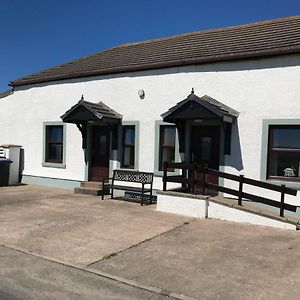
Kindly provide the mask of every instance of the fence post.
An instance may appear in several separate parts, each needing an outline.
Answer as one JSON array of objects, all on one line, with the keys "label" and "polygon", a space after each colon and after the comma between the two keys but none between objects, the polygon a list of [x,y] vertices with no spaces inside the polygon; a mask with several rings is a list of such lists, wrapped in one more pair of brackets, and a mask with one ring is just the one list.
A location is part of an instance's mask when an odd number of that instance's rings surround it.
[{"label": "fence post", "polygon": [[239,204],[241,207],[242,203],[243,187],[244,179],[244,175],[240,175],[239,186],[238,202],[238,206]]},{"label": "fence post", "polygon": [[192,163],[191,168],[191,193],[194,194],[195,192],[195,174],[196,170],[195,165],[196,167],[195,163]]},{"label": "fence post", "polygon": [[283,217],[284,217],[284,208],[285,204],[284,201],[285,195],[286,185],[281,185],[281,201],[280,212],[280,216]]},{"label": "fence post", "polygon": [[167,187],[167,162],[164,162],[163,165],[163,191],[166,191]]},{"label": "fence post", "polygon": [[[187,172],[187,170],[183,165],[182,167],[181,171],[182,169],[182,174],[181,175],[183,179],[188,179]],[[188,185],[186,183],[182,183],[182,188],[186,189]]]},{"label": "fence post", "polygon": [[208,166],[207,164],[203,164],[202,169],[203,172],[202,177],[203,175],[202,180],[202,194],[205,195],[206,193],[206,186],[207,180]]}]

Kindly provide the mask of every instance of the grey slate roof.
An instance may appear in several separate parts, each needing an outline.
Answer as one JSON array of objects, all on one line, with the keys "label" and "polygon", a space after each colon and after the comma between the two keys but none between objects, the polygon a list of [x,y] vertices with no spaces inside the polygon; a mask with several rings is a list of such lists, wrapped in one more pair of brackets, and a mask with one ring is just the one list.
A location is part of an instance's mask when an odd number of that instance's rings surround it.
[{"label": "grey slate roof", "polygon": [[195,100],[197,101],[201,104],[208,107],[209,109],[213,111],[217,114],[220,113],[219,115],[221,116],[226,115],[236,118],[239,116],[239,112],[220,102],[209,96],[205,95]]},{"label": "grey slate roof", "polygon": [[[161,115],[164,121],[168,122],[172,122],[178,118],[178,115],[181,115],[180,118],[186,118],[189,114],[192,119],[197,118],[197,111],[193,114],[186,112],[183,116],[181,112],[184,110],[191,110],[191,107],[192,106],[187,107],[187,104],[192,103],[198,104],[198,106],[210,113],[206,114],[209,119],[211,115],[224,120],[224,117],[229,117],[235,119],[239,116],[239,112],[220,102],[209,96],[205,95],[201,97],[196,96],[192,90],[192,93],[185,99],[169,109],[169,110]],[[203,112],[202,115],[203,117]]]},{"label": "grey slate roof", "polygon": [[291,53],[300,53],[300,15],[286,18],[218,29],[208,30],[195,32],[153,40],[122,45],[64,64],[12,81],[10,85],[15,86],[66,79],[98,75],[162,68],[166,67],[196,64],[237,59],[243,59]]},{"label": "grey slate roof", "polygon": [[[87,121],[92,120],[103,121],[107,122],[108,121],[118,121],[122,119],[122,115],[113,110],[106,105],[102,102],[96,103],[89,102],[81,99],[78,103],[71,107],[65,114],[60,117],[65,122],[71,123],[75,123],[78,121]],[[85,114],[86,111],[90,114]]]}]

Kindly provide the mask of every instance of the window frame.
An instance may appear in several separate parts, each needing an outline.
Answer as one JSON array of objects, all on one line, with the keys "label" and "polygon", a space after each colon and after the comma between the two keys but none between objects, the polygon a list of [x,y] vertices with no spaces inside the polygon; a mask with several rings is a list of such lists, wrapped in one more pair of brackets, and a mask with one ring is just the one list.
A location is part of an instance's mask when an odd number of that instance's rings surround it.
[{"label": "window frame", "polygon": [[278,177],[278,179],[273,178],[269,178],[267,177],[268,173],[268,157],[269,135],[269,127],[271,126],[290,125],[300,125],[300,119],[294,119],[263,119],[262,122],[261,148],[260,174],[260,180],[269,182],[280,185],[280,184],[284,184],[292,188],[300,189],[300,182],[298,181],[294,181],[289,178],[285,177],[283,181],[283,177]]},{"label": "window frame", "polygon": [[[154,175],[157,177],[162,177],[163,175],[163,171],[159,170],[160,164],[160,153],[159,155],[160,149],[160,127],[165,125],[174,126],[175,128],[175,162],[180,162],[181,160],[180,154],[179,151],[179,144],[178,131],[176,125],[171,123],[165,122],[161,120],[156,120],[155,123],[155,132],[154,153]],[[167,174],[170,175],[177,175],[181,174],[179,169],[175,169],[174,171],[169,170]]]},{"label": "window frame", "polygon": [[[135,167],[135,160],[136,152],[135,154],[136,142],[136,130],[135,125],[123,125],[122,128],[122,153],[121,168],[126,169],[134,169]],[[124,165],[125,155],[125,148],[134,149],[133,152],[134,157],[133,158],[133,166],[127,166]],[[126,129],[134,129],[134,144],[125,144],[126,133]],[[131,154],[131,151],[130,152]]]},{"label": "window frame", "polygon": [[[173,149],[174,153],[174,162],[176,158],[176,127],[175,125],[171,125],[161,124],[159,127],[159,160],[158,171],[163,171],[163,164],[162,160],[163,156],[163,150],[166,149]],[[163,134],[165,128],[174,128],[174,134],[175,132],[174,141],[174,146],[168,145],[164,145],[163,142],[164,135]]]},{"label": "window frame", "polygon": [[[44,167],[65,168],[66,168],[66,162],[65,164],[66,158],[66,124],[62,122],[50,121],[52,122],[47,121],[49,122],[43,122],[43,155],[42,166]],[[63,132],[62,142],[51,142],[54,144],[62,144],[62,161],[50,160],[49,161],[47,157],[48,143],[48,134],[50,134],[50,130],[47,129],[50,127],[57,127],[59,126],[63,127],[62,128],[62,134]]]},{"label": "window frame", "polygon": [[300,155],[300,147],[299,149],[291,148],[274,148],[273,145],[273,135],[274,129],[294,129],[292,128],[300,129],[300,125],[271,125],[269,126],[268,139],[268,149],[267,170],[267,179],[279,180],[288,181],[300,182],[300,177],[288,177],[275,175],[271,175],[270,176],[272,163],[271,162],[271,154],[274,153],[299,153]]}]

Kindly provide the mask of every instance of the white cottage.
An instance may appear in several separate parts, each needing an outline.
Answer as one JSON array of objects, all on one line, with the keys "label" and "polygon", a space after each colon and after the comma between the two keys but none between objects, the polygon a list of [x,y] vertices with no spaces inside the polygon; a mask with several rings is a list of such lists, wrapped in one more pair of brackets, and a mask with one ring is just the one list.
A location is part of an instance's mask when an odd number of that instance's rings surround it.
[{"label": "white cottage", "polygon": [[[300,93],[300,16],[225,28],[195,32],[159,39],[122,45],[105,51],[24,77],[11,82],[12,92],[4,95],[0,100],[0,143],[22,145],[24,152],[24,168],[21,182],[69,188],[79,187],[82,181],[100,181],[111,174],[114,168],[122,168],[155,172],[154,189],[162,189],[162,165],[164,161],[206,162],[211,168],[234,174],[243,174],[248,177],[298,188],[300,184],[300,111],[299,107]],[[222,186],[228,181],[220,180]],[[298,203],[296,198],[290,202]]]}]

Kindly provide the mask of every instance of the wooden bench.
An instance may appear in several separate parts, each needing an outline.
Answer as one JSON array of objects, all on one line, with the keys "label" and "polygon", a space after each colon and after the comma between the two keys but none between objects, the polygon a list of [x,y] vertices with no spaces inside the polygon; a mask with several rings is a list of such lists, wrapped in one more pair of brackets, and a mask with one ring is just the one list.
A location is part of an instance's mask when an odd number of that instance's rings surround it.
[{"label": "wooden bench", "polygon": [[[120,190],[130,191],[137,192],[141,193],[141,205],[145,204],[144,203],[144,193],[150,193],[150,202],[152,205],[152,196],[153,178],[154,174],[149,172],[144,172],[124,170],[113,170],[113,177],[109,178],[103,180],[102,197],[102,201],[104,198],[104,191],[106,188],[111,189],[111,198],[113,198],[113,192],[115,189]],[[142,187],[115,184],[115,181],[127,182],[136,183],[140,183]],[[145,185],[150,185],[150,188],[145,188]],[[112,183],[109,183],[110,179]],[[108,181],[108,185],[106,182]]]}]

